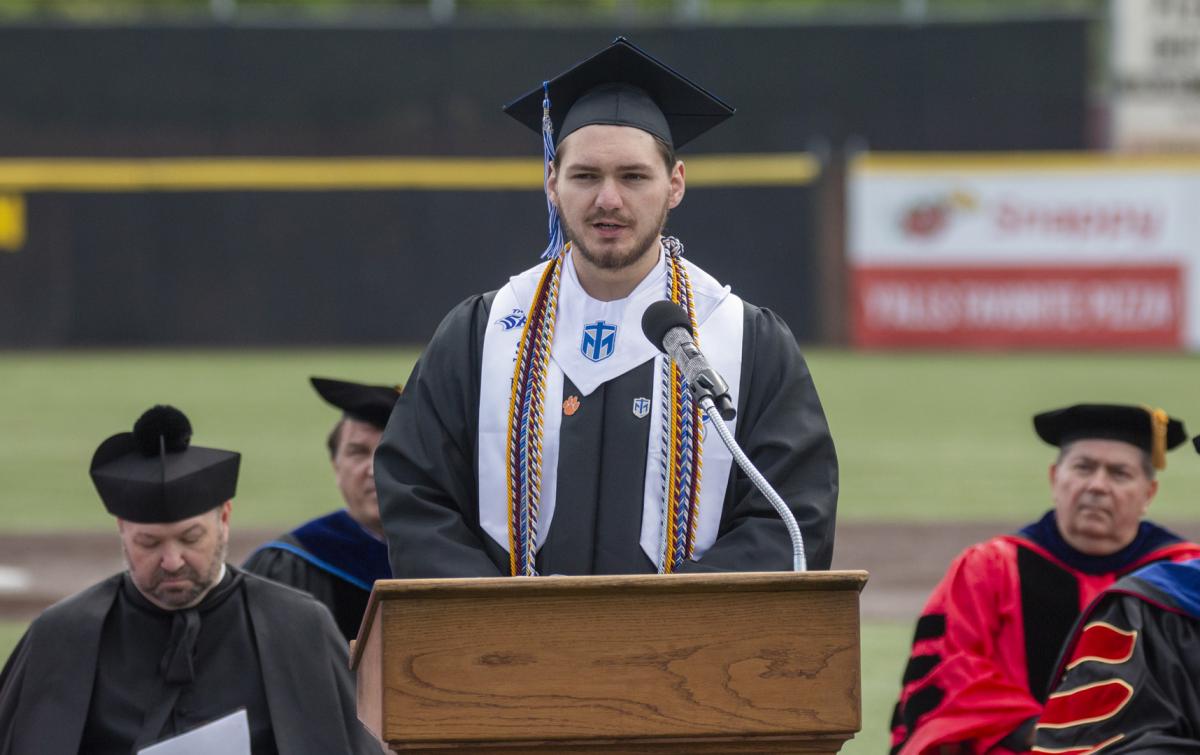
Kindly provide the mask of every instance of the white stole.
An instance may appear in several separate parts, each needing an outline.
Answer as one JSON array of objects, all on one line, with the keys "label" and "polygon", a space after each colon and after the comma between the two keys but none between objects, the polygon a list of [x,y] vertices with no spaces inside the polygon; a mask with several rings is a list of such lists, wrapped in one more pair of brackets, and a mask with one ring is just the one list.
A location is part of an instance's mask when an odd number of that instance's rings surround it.
[{"label": "white stole", "polygon": [[[540,549],[549,534],[555,507],[564,373],[585,397],[602,384],[654,359],[656,376],[648,396],[651,406],[640,547],[661,570],[662,508],[661,451],[662,415],[660,383],[667,359],[641,332],[641,317],[651,303],[666,298],[667,264],[660,251],[658,264],[627,298],[605,303],[588,296],[579,284],[570,254],[563,265],[551,358],[547,372],[543,424],[541,488],[535,547]],[[508,416],[514,363],[527,312],[546,263],[512,277],[494,298],[484,339],[480,386],[479,425],[479,511],[481,528],[497,543],[508,551],[508,518],[506,453]],[[735,406],[739,398],[744,314],[742,300],[688,260],[682,260],[691,281],[700,346],[708,360],[728,383]],[[698,559],[716,540],[732,459],[716,432],[703,432],[703,469],[693,557]],[[594,362],[583,354],[583,326],[600,319],[617,326],[611,355]],[[736,420],[725,423],[733,433]],[[607,474],[623,473],[619,470],[603,470]]]}]

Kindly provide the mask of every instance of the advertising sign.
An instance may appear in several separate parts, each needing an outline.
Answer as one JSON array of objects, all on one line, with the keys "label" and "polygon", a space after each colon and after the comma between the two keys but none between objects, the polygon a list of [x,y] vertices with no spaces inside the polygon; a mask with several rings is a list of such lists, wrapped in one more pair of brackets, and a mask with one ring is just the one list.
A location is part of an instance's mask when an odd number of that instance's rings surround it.
[{"label": "advertising sign", "polygon": [[1195,306],[1200,256],[1200,163],[1167,169],[1151,161],[1094,156],[929,156],[871,155],[858,158],[850,173],[848,242],[852,276],[851,306],[854,343],[866,347],[908,347],[1175,348],[1200,345]]},{"label": "advertising sign", "polygon": [[1112,147],[1124,150],[1194,150],[1200,147],[1200,0],[1110,0],[1110,50],[1112,93]]}]

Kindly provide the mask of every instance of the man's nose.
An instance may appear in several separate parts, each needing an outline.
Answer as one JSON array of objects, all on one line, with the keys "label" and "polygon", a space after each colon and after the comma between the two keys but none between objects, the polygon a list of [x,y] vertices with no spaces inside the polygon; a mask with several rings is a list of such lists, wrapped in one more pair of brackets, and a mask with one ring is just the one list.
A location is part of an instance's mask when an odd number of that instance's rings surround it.
[{"label": "man's nose", "polygon": [[596,203],[597,207],[607,210],[619,209],[623,203],[615,180],[610,178],[605,178],[601,184],[596,199]]},{"label": "man's nose", "polygon": [[1110,487],[1111,479],[1106,471],[1102,469],[1098,469],[1088,478],[1088,489],[1093,490],[1106,490]]},{"label": "man's nose", "polygon": [[172,546],[166,546],[163,551],[160,562],[160,566],[162,570],[168,573],[173,573],[178,571],[184,566],[184,562],[181,550]]}]

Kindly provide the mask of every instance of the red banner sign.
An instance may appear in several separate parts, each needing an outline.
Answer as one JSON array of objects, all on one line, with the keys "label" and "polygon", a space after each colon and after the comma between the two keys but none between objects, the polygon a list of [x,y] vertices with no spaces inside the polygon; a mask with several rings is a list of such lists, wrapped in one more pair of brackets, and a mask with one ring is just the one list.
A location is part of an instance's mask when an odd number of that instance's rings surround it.
[{"label": "red banner sign", "polygon": [[857,266],[854,271],[853,286],[854,344],[869,347],[1072,347],[1178,348],[1184,344],[1184,291],[1182,271],[1178,265],[1124,267],[959,267]]}]

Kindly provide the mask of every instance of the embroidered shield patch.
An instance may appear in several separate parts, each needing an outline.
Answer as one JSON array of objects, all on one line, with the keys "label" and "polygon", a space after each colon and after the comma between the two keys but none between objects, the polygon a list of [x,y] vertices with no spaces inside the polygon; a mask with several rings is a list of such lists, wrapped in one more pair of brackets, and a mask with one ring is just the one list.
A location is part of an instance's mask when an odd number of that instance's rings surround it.
[{"label": "embroidered shield patch", "polygon": [[642,397],[634,398],[632,409],[634,416],[640,419],[645,417],[649,414],[651,406],[650,401],[646,398]]},{"label": "embroidered shield patch", "polygon": [[608,358],[613,354],[615,347],[616,325],[600,320],[584,326],[581,347],[582,354],[591,361],[598,362]]}]

